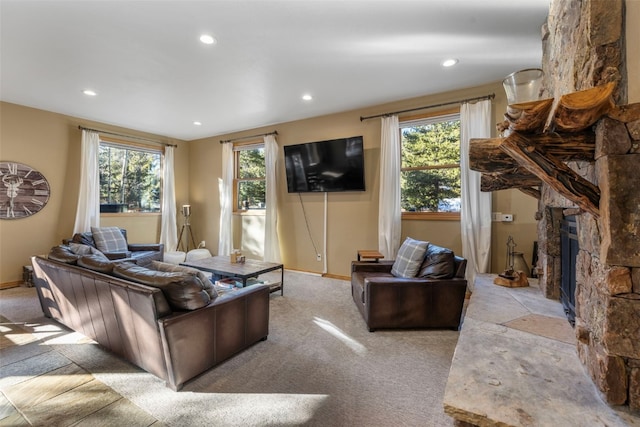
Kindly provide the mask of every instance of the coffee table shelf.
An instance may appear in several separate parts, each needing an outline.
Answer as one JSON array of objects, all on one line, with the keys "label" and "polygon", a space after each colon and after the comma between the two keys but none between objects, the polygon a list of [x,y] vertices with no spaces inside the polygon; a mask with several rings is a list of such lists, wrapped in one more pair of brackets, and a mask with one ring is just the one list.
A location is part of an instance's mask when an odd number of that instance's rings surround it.
[{"label": "coffee table shelf", "polygon": [[284,289],[284,271],[283,264],[271,263],[248,259],[243,263],[231,263],[228,256],[215,256],[182,263],[182,265],[198,269],[204,271],[210,272],[219,277],[231,277],[239,279],[245,287],[249,278],[257,278],[259,275],[278,270],[281,272],[280,281],[268,283],[271,292],[281,291],[281,295],[283,295]]}]

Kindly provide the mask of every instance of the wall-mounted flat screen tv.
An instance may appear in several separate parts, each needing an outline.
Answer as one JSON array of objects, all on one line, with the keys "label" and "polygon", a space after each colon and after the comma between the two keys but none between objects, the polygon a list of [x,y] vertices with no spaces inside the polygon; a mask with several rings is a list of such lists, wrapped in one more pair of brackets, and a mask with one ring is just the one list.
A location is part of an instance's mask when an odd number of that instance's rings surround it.
[{"label": "wall-mounted flat screen tv", "polygon": [[361,135],[353,137],[284,146],[285,165],[288,191],[289,193],[314,192],[365,191],[363,139]]}]

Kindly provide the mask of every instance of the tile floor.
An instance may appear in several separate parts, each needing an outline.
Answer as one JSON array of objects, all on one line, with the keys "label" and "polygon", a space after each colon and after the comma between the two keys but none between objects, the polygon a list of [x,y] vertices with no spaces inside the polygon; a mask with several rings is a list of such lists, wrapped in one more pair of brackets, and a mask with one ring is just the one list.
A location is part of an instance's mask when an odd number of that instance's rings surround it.
[{"label": "tile floor", "polygon": [[[26,292],[24,288],[15,288],[2,291],[0,303],[0,366],[0,426],[103,426],[162,427],[162,423],[108,387],[53,347],[63,338],[68,339],[87,340],[78,334],[70,334],[43,317],[41,322],[14,320],[29,318],[27,313],[11,313],[12,321],[2,315],[15,309],[20,304],[13,304],[13,308],[9,308],[9,300],[20,301],[21,294]],[[35,320],[42,313],[35,313]]]}]

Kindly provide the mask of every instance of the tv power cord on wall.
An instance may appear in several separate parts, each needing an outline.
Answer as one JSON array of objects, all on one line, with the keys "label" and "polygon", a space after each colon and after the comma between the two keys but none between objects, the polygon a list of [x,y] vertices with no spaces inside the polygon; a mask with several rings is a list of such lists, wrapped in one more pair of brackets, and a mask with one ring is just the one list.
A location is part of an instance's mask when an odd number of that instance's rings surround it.
[{"label": "tv power cord on wall", "polygon": [[313,247],[316,255],[316,258],[319,262],[321,259],[321,254],[318,252],[317,247],[313,238],[312,235],[309,224],[306,212],[302,198],[301,193],[298,193],[299,199],[302,207],[303,215],[308,233]]}]

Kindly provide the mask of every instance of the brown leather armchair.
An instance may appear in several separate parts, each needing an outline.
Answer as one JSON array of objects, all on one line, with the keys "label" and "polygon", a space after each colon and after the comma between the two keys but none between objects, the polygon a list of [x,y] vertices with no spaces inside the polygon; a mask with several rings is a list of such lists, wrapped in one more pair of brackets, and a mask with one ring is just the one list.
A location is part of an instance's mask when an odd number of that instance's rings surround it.
[{"label": "brown leather armchair", "polygon": [[369,262],[353,261],[351,277],[352,297],[371,332],[378,329],[431,328],[449,328],[457,330],[460,326],[467,285],[465,277],[466,259],[454,255],[453,275],[448,278],[427,278],[423,277],[401,278],[393,276],[391,271],[394,261]]}]

